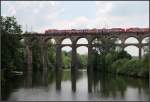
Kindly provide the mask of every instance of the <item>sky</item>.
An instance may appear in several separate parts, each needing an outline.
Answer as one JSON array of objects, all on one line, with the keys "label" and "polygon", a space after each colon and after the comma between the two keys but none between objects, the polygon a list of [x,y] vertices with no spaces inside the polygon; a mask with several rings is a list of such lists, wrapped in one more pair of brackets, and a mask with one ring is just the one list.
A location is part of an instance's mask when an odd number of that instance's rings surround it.
[{"label": "sky", "polygon": [[[149,27],[149,2],[147,1],[1,1],[1,15],[4,16],[15,16],[18,22],[18,23],[22,25],[23,31],[30,31],[42,33],[47,29],[81,29],[102,28],[111,28],[115,27],[119,28],[140,27]],[[87,48],[83,47],[81,47],[78,52],[82,54],[87,52]],[[135,48],[134,51],[130,48],[129,47],[129,52],[133,54],[133,55],[137,55],[138,52],[135,54]],[[81,43],[86,41],[82,39],[79,41],[81,42]]]}]

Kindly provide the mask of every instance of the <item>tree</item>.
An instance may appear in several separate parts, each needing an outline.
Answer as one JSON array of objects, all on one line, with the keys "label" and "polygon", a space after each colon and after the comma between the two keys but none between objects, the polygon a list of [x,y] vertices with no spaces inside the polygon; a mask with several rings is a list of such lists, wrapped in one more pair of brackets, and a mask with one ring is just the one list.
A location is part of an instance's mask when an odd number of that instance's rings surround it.
[{"label": "tree", "polygon": [[94,70],[105,71],[103,70],[107,71],[107,67],[108,67],[106,63],[107,63],[106,57],[108,53],[110,53],[114,51],[115,51],[115,47],[116,47],[115,43],[116,39],[101,38],[97,39],[96,39],[94,43],[95,44],[99,44],[99,46],[97,46],[93,49],[94,57],[93,56],[94,59],[93,60],[94,64],[93,62],[94,68]]},{"label": "tree", "polygon": [[116,45],[115,44],[116,39],[100,38],[99,38],[93,43],[95,44],[99,44],[100,46],[95,47],[95,51],[99,54],[105,55],[106,54],[109,52],[110,52],[114,50],[115,50]]},{"label": "tree", "polygon": [[62,67],[65,68],[71,68],[71,52],[62,51]]},{"label": "tree", "polygon": [[39,40],[35,39],[37,40],[33,41],[32,48],[32,59],[33,71],[35,72],[39,70],[42,70],[41,55],[41,50],[39,42]]},{"label": "tree", "polygon": [[[18,24],[15,18],[16,17],[5,17],[1,16],[1,27],[0,25],[1,31],[1,41],[2,39],[1,44],[1,63],[2,61],[1,67],[2,69],[6,69],[10,71],[11,70],[20,70],[20,67],[21,69],[23,65],[23,61],[24,61],[22,57],[23,57],[23,53],[21,48],[21,44],[20,42],[22,30],[21,29],[21,25]],[[15,38],[14,36],[15,34]]]}]

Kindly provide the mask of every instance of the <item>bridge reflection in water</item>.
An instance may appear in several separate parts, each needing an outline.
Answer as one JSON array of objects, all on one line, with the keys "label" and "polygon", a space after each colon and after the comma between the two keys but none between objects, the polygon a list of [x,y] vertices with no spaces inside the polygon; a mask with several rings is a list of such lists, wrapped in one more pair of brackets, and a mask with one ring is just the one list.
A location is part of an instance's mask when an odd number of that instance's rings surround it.
[{"label": "bridge reflection in water", "polygon": [[[93,71],[89,71],[69,70],[67,71],[63,70],[56,70],[50,73],[54,74],[50,77],[53,77],[52,79],[49,77],[47,77],[48,75],[48,73],[39,73],[42,75],[36,75],[38,76],[33,75],[30,73],[27,74],[26,81],[26,88],[33,89],[38,85],[46,90],[47,93],[52,93],[50,94],[55,95],[55,91],[61,95],[63,94],[62,98],[65,97],[67,97],[68,94],[71,94],[71,89],[72,91],[72,95],[73,93],[82,99],[82,96],[79,96],[84,93],[83,99],[89,95],[85,92],[88,92],[90,96],[90,97],[100,97],[105,99],[106,97],[109,101],[110,96],[111,98],[112,96],[115,100],[117,96],[117,100],[121,99],[122,100],[130,99],[129,97],[128,95],[130,92],[135,93],[132,97],[131,100],[138,100],[138,97],[140,98],[139,100],[147,100],[148,98],[148,80],[143,79],[139,79],[129,78],[119,76],[111,75],[107,75],[96,73],[90,73]],[[54,87],[51,87],[52,84],[54,84],[55,88],[54,91],[53,89]],[[36,87],[36,91],[38,89],[42,90],[38,87]],[[35,80],[34,76],[37,78],[35,82],[34,80]],[[49,80],[54,80],[52,82]],[[67,86],[70,85],[71,85],[71,87]],[[87,75],[87,76],[84,75],[88,74]],[[56,99],[58,97],[57,95]],[[90,95],[95,95],[93,96]]]},{"label": "bridge reflection in water", "polygon": [[[111,75],[105,75],[98,73],[91,73],[91,71],[87,71],[73,70],[57,70],[53,71],[48,71],[48,73],[42,72],[37,72],[29,73],[31,72],[26,73],[25,79],[25,83],[23,78],[21,76],[18,82],[18,76],[15,77],[14,80],[9,80],[12,82],[6,82],[8,83],[7,87],[3,87],[3,99],[7,100],[26,101],[32,101],[30,100],[39,101],[83,101],[81,100],[86,101],[91,100],[95,101],[102,100],[126,100],[143,101],[143,100],[147,101],[149,98],[149,92],[148,88],[149,88],[148,80],[144,79],[127,77]],[[5,91],[4,88],[8,88]],[[11,88],[11,90],[7,90],[10,89]]]},{"label": "bridge reflection in water", "polygon": [[[32,73],[32,71],[27,71],[25,75],[25,87],[28,88],[33,88],[38,82],[39,86],[49,87],[48,86],[49,82],[49,78],[48,75],[49,77],[48,73],[49,75],[48,71],[44,71],[36,73]],[[54,70],[50,73],[53,73],[53,77],[55,77],[55,80],[54,78],[55,82],[56,90],[59,91],[61,90],[61,84],[64,70],[62,69],[59,69],[55,70],[54,72]],[[73,70],[67,70],[70,72],[70,76],[68,77],[70,77],[71,87],[73,92],[76,92],[76,89],[77,85],[76,87],[77,78],[79,78],[80,71],[75,69]],[[93,75],[93,72],[91,71],[89,71],[83,70],[87,72],[87,78],[88,92],[92,92]]]}]

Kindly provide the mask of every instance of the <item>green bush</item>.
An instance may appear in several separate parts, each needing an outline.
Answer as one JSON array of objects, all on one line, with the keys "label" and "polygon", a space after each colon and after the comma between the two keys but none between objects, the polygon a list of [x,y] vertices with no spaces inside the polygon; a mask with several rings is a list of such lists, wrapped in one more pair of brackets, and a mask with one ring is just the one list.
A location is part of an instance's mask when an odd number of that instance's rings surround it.
[{"label": "green bush", "polygon": [[111,64],[111,71],[115,72],[116,73],[124,73],[123,65],[127,62],[128,62],[128,59],[126,58],[122,59],[117,60]]},{"label": "green bush", "polygon": [[141,72],[144,77],[148,77],[149,75],[149,55],[147,54],[145,55],[144,56],[141,61],[143,65],[142,70],[142,72]]},{"label": "green bush", "polygon": [[130,76],[143,77],[148,77],[149,73],[148,66],[146,64],[147,62],[144,63],[145,60],[149,58],[145,58],[141,60],[137,59],[132,59],[130,60],[126,58],[123,59],[120,59],[112,63],[111,68],[111,72],[118,73],[118,74],[122,74]]},{"label": "green bush", "polygon": [[132,60],[130,60],[123,64],[122,70],[123,68],[122,73],[125,73],[127,75],[138,76],[142,76],[141,73],[142,64],[140,60],[130,59]]}]

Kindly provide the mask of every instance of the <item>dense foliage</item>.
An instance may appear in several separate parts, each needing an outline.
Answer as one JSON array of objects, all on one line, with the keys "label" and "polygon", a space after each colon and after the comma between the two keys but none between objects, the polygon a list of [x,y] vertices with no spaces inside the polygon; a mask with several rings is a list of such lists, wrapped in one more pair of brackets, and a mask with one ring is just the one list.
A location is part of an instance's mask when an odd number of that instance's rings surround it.
[{"label": "dense foliage", "polygon": [[[0,25],[1,31],[1,69],[3,70],[7,70],[7,72],[9,72],[15,70],[22,70],[22,68],[25,63],[24,62],[24,52],[22,48],[21,42],[20,42],[22,30],[21,31],[21,26],[19,25],[14,17],[2,17],[1,15],[1,27]],[[18,36],[13,37],[14,34],[17,34]]]},{"label": "dense foliage", "polygon": [[[62,64],[63,68],[68,69],[66,68],[70,69],[71,67],[71,50],[70,52],[62,51]],[[80,69],[86,69],[87,65],[87,55],[83,55],[77,54],[77,68]]]},{"label": "dense foliage", "polygon": [[102,45],[105,44],[105,47],[101,46],[98,47],[93,49],[94,54],[93,55],[93,63],[94,71],[97,72],[108,72],[116,74],[120,74],[130,76],[143,77],[148,78],[149,73],[148,60],[148,54],[145,54],[142,59],[136,59],[131,57],[133,56],[129,55],[126,51],[119,49],[121,50],[116,51],[115,44],[115,40],[109,39],[105,39],[103,38],[98,40],[101,40],[96,42],[101,42]]}]

